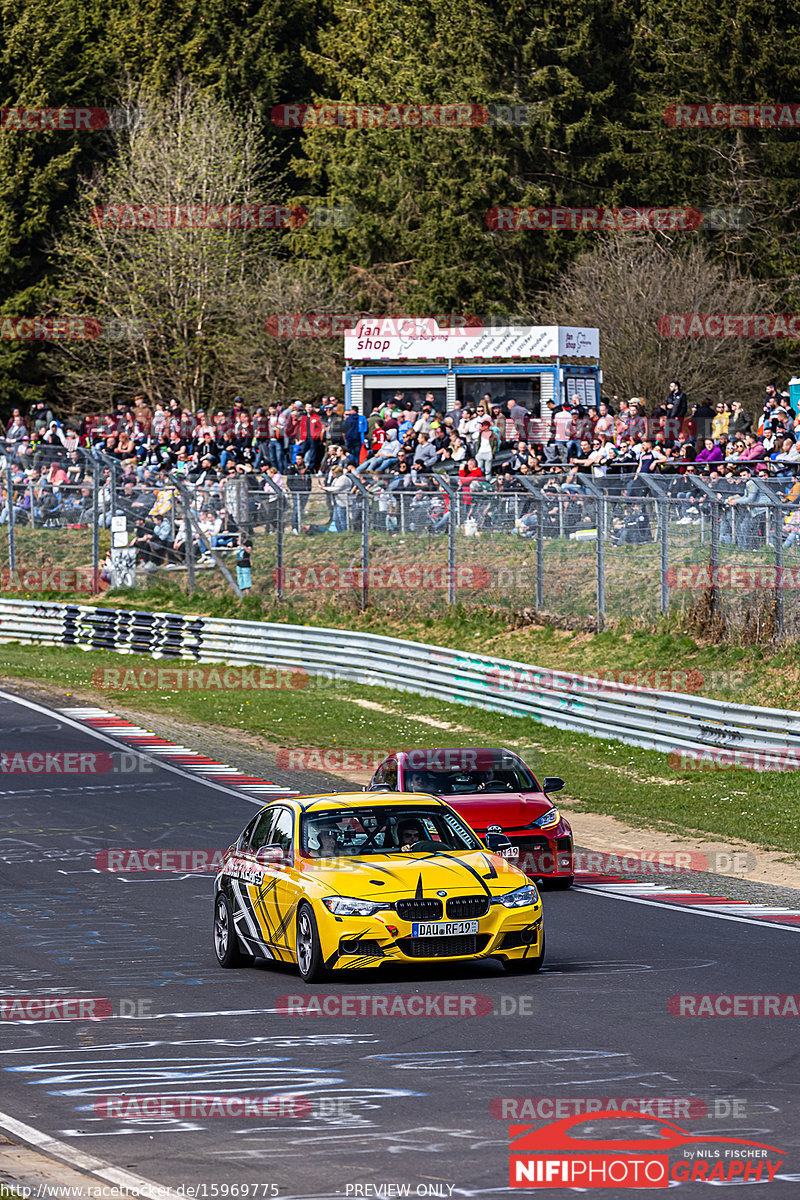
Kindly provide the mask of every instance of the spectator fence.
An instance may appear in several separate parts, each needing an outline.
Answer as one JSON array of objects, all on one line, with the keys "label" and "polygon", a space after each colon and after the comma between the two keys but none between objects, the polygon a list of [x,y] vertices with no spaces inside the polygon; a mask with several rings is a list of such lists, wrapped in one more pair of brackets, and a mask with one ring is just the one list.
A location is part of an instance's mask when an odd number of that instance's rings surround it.
[{"label": "spectator fence", "polygon": [[167,572],[189,591],[238,591],[233,568],[241,534],[252,540],[254,589],[261,595],[303,610],[323,608],[330,603],[435,614],[456,605],[538,615],[541,619],[600,627],[628,619],[650,627],[663,614],[680,612],[706,630],[740,630],[758,641],[800,636],[800,499],[786,499],[793,480],[787,468],[744,481],[688,474],[595,477],[583,475],[570,485],[561,469],[462,482],[456,474],[348,476],[343,494],[323,489],[321,475],[274,477],[250,471],[224,478],[180,475],[143,468],[134,474],[98,450],[80,450],[67,466],[67,481],[47,482],[52,461],[21,465],[10,452],[1,457],[0,564],[6,591],[16,591],[14,572],[80,569],[96,594],[104,584],[163,582]]}]

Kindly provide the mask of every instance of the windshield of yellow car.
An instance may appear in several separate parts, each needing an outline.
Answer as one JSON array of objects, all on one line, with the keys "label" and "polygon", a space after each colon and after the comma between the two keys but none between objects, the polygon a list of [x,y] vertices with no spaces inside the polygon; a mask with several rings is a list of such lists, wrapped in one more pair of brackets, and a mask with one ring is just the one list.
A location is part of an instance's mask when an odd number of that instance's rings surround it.
[{"label": "windshield of yellow car", "polygon": [[318,858],[330,858],[354,855],[363,856],[402,852],[404,846],[418,843],[430,852],[463,852],[482,848],[479,839],[456,814],[443,808],[408,807],[399,804],[391,806],[362,807],[303,814],[301,822],[301,845],[303,855]]}]

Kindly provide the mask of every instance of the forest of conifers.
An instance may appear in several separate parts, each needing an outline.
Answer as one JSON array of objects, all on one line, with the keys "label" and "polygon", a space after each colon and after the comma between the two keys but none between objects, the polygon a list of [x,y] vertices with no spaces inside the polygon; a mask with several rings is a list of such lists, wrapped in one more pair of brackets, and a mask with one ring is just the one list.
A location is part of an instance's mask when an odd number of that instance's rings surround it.
[{"label": "forest of conifers", "polygon": [[[0,416],[41,396],[75,406],[104,405],[138,391],[183,391],[193,400],[248,388],[255,402],[279,390],[293,396],[337,381],[339,344],[285,347],[264,336],[264,320],[274,311],[357,311],[375,313],[512,313],[535,320],[565,316],[612,329],[628,307],[650,315],[677,309],[659,307],[660,269],[689,280],[682,311],[713,311],[691,306],[695,277],[708,304],[722,287],[729,312],[734,296],[764,312],[793,313],[800,303],[800,114],[800,10],[746,0],[709,5],[676,0],[552,0],[548,3],[431,0],[126,0],[0,0],[0,104],[4,108],[124,105],[137,101],[162,119],[144,156],[107,132],[23,131],[6,122],[0,134],[0,318],[75,311],[147,317],[161,330],[144,355],[141,344],[84,349],[0,338]],[[96,241],[84,216],[90,203],[128,200],[135,194],[154,203],[246,202],[342,205],[353,217],[343,227],[302,227],[239,240],[236,251],[196,246],[173,240],[169,255],[183,255],[184,283],[166,295],[164,261],[117,239]],[[739,215],[688,231],[630,236],[632,290],[619,292],[619,237],[591,231],[491,229],[485,215],[495,206],[722,209]],[[282,128],[270,116],[277,104],[326,101],[527,106],[527,123],[456,128]],[[670,105],[776,104],[779,116],[771,127],[676,126],[664,117]],[[719,365],[721,389],[791,372],[797,342],[777,339],[741,349],[745,357]],[[671,368],[695,370],[705,347],[696,343],[653,364],[653,380]],[[602,283],[576,307],[581,278]],[[589,258],[609,254],[609,270],[586,271]],[[615,358],[613,384],[630,382]]]}]

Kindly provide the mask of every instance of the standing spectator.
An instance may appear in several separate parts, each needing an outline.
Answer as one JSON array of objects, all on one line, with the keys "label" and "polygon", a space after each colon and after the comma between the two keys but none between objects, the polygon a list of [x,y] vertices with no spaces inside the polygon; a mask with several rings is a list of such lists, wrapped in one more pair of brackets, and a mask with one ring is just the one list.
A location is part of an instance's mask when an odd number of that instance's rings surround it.
[{"label": "standing spectator", "polygon": [[324,452],[323,437],[323,425],[321,417],[311,402],[306,402],[304,414],[300,419],[299,435],[302,441],[302,452],[307,469],[312,472],[316,470]]},{"label": "standing spectator", "polygon": [[493,458],[498,448],[498,439],[491,426],[491,421],[485,417],[481,422],[475,445],[476,449],[475,457],[477,466],[481,469],[486,480],[492,477]]},{"label": "standing spectator", "polygon": [[289,444],[289,456],[288,467],[296,464],[301,454],[300,448],[303,440],[300,434],[300,425],[303,414],[303,406],[301,401],[297,400],[292,403],[288,411],[285,426],[285,434]]},{"label": "standing spectator", "polygon": [[727,438],[730,419],[730,415],[724,403],[721,402],[716,405],[716,412],[713,418],[711,434],[712,440],[718,444],[722,439]]},{"label": "standing spectator", "polygon": [[669,394],[665,403],[665,417],[674,419],[681,420],[687,415],[687,400],[686,396],[677,380],[673,380],[669,386]]},{"label": "standing spectator", "polygon": [[580,452],[580,444],[577,440],[577,428],[571,407],[566,404],[555,412],[553,422],[554,444],[562,461],[565,462]]},{"label": "standing spectator", "polygon": [[324,487],[325,492],[329,493],[333,497],[332,530],[336,532],[345,532],[347,528],[347,514],[348,496],[352,489],[351,480],[340,465],[332,468],[330,485]]},{"label": "standing spectator", "polygon": [[745,410],[741,402],[735,401],[733,404],[733,410],[729,421],[728,432],[728,437],[733,437],[742,436],[752,429],[752,419]]},{"label": "standing spectator", "polygon": [[490,409],[491,415],[492,425],[497,435],[501,449],[507,443],[506,430],[507,420],[499,403],[493,402]]},{"label": "standing spectator", "polygon": [[240,540],[240,546],[237,552],[236,559],[237,581],[239,587],[242,592],[248,593],[252,587],[251,572],[251,558],[252,542],[248,539],[242,537]]},{"label": "standing spectator", "polygon": [[692,418],[696,427],[696,435],[698,439],[705,439],[712,436],[712,429],[715,412],[711,405],[710,398],[706,397],[698,404],[692,406]]},{"label": "standing spectator", "polygon": [[530,416],[528,410],[521,405],[517,400],[512,399],[508,399],[506,403],[508,411],[508,416],[514,424],[516,428],[518,439],[528,441],[528,427]]},{"label": "standing spectator", "polygon": [[664,455],[654,444],[651,440],[646,438],[642,443],[642,452],[640,456],[636,471],[626,490],[627,496],[648,495],[646,486],[642,482],[640,476],[656,472],[658,463],[664,460]]},{"label": "standing spectator", "polygon": [[466,464],[459,469],[459,481],[462,487],[462,493],[464,501],[467,505],[471,505],[471,484],[484,478],[483,474],[479,467],[475,458],[471,456]]},{"label": "standing spectator", "polygon": [[299,536],[302,525],[303,514],[308,503],[312,486],[311,475],[308,473],[302,458],[295,467],[289,469],[285,478],[286,489],[292,494],[292,533]]},{"label": "standing spectator", "polygon": [[275,404],[270,404],[267,413],[262,406],[257,407],[253,418],[252,427],[253,438],[252,445],[256,452],[254,461],[256,470],[264,469],[265,464],[277,465],[277,461],[270,456],[271,442],[271,426],[273,427],[277,438],[277,408]]},{"label": "standing spectator", "polygon": [[363,444],[363,436],[360,426],[360,416],[355,405],[351,405],[346,414],[343,424],[343,430],[345,446],[349,459],[357,465],[359,463],[361,448]]},{"label": "standing spectator", "polygon": [[601,400],[598,411],[598,417],[594,429],[595,436],[603,435],[613,439],[615,424],[614,418],[609,411],[607,404]]}]

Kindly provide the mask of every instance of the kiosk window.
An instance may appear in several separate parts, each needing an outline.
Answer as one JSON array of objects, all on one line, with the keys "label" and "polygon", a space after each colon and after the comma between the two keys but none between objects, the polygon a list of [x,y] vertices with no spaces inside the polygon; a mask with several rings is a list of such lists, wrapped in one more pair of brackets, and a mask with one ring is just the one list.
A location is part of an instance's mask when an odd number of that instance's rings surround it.
[{"label": "kiosk window", "polygon": [[444,413],[446,408],[446,388],[424,388],[413,387],[413,376],[408,386],[400,388],[373,388],[365,389],[365,411],[370,412],[386,404],[394,406],[397,402],[396,397],[398,392],[403,392],[405,401],[411,401],[415,410],[420,411],[422,406],[429,394],[433,396],[433,408],[440,413]]},{"label": "kiosk window", "polygon": [[592,377],[584,376],[569,377],[565,378],[565,397],[571,401],[573,396],[578,395],[581,406],[593,408],[597,406],[597,397],[595,381]]},{"label": "kiosk window", "polygon": [[484,396],[488,393],[491,399],[488,403],[502,405],[504,414],[508,411],[505,403],[509,400],[526,408],[532,417],[539,417],[541,413],[541,379],[539,375],[526,376],[458,377],[457,382],[458,394],[463,406],[475,407],[484,401]]}]

